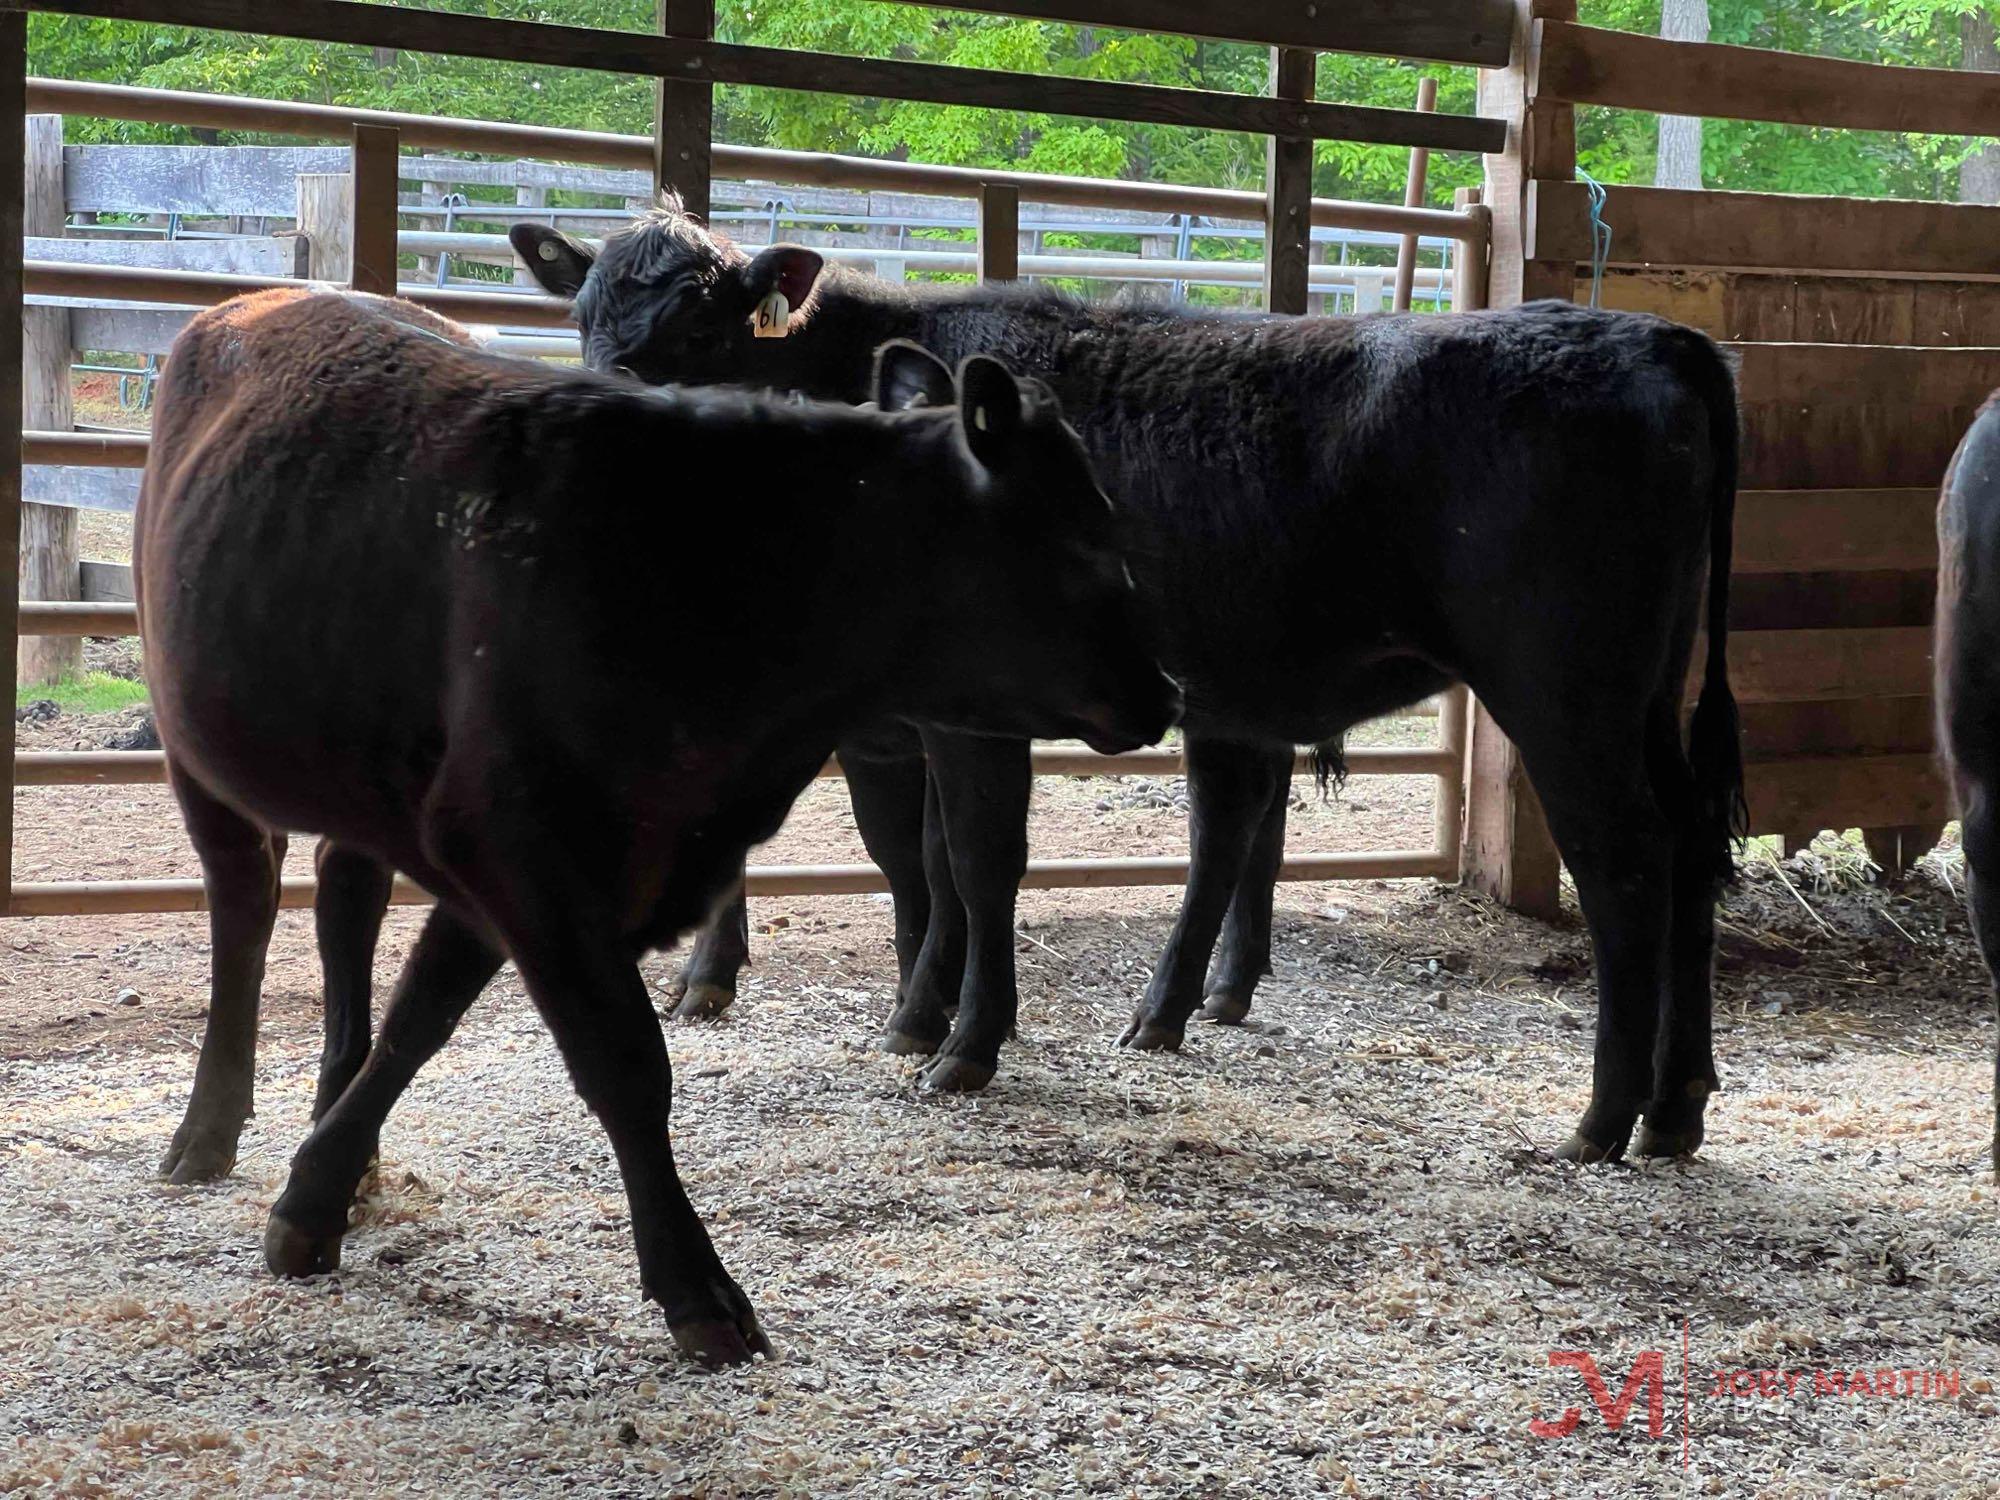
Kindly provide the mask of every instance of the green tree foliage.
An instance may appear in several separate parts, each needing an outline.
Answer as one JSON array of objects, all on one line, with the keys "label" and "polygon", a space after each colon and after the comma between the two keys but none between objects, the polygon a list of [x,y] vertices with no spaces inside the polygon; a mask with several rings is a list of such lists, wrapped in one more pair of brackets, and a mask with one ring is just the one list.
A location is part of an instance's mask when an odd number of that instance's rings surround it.
[{"label": "green tree foliage", "polygon": [[[651,86],[642,79],[40,15],[30,22],[34,70],[54,76],[638,133],[650,128]],[[953,164],[1022,166],[1030,170],[1250,188],[1263,180],[1264,142],[1226,133],[732,87],[718,92],[717,136],[732,143],[853,152]],[[727,41],[1062,75],[1256,93],[1266,79],[1266,53],[1255,47],[936,10],[875,0],[721,0],[717,31]],[[1719,188],[1954,198],[1956,170],[1972,143],[1924,136],[1831,132],[1743,122],[1713,122],[1704,134],[1704,180]],[[1958,17],[1981,0],[1711,0],[1712,41],[1945,68],[1958,64]],[[1425,71],[1438,78],[1441,111],[1471,112],[1475,85],[1471,70],[1329,55],[1319,65],[1321,99],[1407,107]],[[1589,109],[1579,117],[1579,163],[1606,182],[1651,182],[1657,131],[1652,115]],[[424,9],[639,30],[652,27],[655,0],[429,0]],[[1407,152],[1328,141],[1317,150],[1315,185],[1320,194],[1381,200],[1399,195]],[[1660,0],[1582,0],[1585,23],[1656,33]],[[1480,180],[1478,158],[1445,152],[1432,156],[1431,197],[1447,202],[1452,188]],[[78,120],[71,127],[76,139],[186,140],[173,128]]]}]

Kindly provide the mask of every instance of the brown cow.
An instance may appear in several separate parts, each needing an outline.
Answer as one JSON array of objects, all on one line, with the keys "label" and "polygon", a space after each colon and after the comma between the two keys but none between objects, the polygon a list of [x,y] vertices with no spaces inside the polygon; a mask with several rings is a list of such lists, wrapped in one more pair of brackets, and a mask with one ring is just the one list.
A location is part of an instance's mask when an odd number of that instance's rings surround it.
[{"label": "brown cow", "polygon": [[[627,1190],[645,1295],[659,1302],[682,1349],[705,1362],[739,1362],[769,1347],[684,1193],[669,1150],[669,1061],[637,959],[702,920],[849,726],[901,713],[994,734],[1076,734],[1109,751],[1156,740],[1176,712],[1176,695],[1142,644],[1109,506],[1051,396],[989,359],[966,360],[944,408],[889,413],[720,392],[669,392],[479,352],[455,326],[398,301],[289,289],[240,299],[197,317],[172,350],[138,511],[136,581],[159,729],[214,912],[214,1021],[254,1014],[286,831],[310,831],[410,875],[439,899],[405,965],[368,1061],[300,1148],[264,1239],[269,1266],[299,1276],[336,1267],[350,1201],[393,1101],[509,957],[611,1139]],[[882,352],[884,389],[949,375],[914,345]]]}]

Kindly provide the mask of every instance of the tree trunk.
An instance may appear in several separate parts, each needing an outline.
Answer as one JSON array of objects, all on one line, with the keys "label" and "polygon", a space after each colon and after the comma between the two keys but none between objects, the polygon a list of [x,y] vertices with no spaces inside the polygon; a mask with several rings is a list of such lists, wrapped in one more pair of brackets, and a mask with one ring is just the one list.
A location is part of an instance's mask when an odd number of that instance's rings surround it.
[{"label": "tree trunk", "polygon": [[[1996,27],[1991,12],[1981,10],[1961,16],[1962,53],[1960,67],[1967,71],[2000,72],[2000,41],[1996,41]],[[2000,145],[1990,141],[1980,151],[1966,160],[1960,167],[1959,188],[1960,202],[2000,204]]]},{"label": "tree trunk", "polygon": [[[1701,157],[1702,121],[1699,117],[1665,115],[1659,116],[1655,186],[1697,189],[1703,186]],[[1710,29],[1708,0],[1662,0],[1661,38],[1676,41],[1706,42]]]},{"label": "tree trunk", "polygon": [[399,50],[395,48],[383,47],[372,48],[374,66],[380,72],[395,73],[399,60]]}]

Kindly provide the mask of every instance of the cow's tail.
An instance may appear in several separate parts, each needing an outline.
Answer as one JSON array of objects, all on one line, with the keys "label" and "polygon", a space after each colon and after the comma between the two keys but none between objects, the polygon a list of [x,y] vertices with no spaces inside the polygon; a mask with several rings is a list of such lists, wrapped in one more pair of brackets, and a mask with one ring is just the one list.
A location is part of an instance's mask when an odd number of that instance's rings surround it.
[{"label": "cow's tail", "polygon": [[1690,725],[1688,754],[1692,773],[1695,835],[1712,856],[1717,877],[1726,883],[1735,877],[1734,853],[1740,850],[1748,829],[1739,711],[1728,682],[1727,663],[1728,606],[1738,468],[1739,419],[1733,373],[1720,351],[1703,339],[1707,358],[1698,378],[1707,408],[1712,450],[1712,485],[1710,497],[1710,540],[1704,677]]},{"label": "cow's tail", "polygon": [[1318,792],[1322,800],[1340,791],[1346,783],[1348,772],[1344,754],[1344,736],[1316,744],[1312,748],[1312,764]]}]

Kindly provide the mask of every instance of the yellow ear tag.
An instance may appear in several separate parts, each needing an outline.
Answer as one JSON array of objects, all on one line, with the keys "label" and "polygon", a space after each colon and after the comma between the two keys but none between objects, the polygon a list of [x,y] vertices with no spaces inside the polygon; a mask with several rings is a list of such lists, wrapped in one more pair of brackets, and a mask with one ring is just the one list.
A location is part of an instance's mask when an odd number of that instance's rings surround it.
[{"label": "yellow ear tag", "polygon": [[788,332],[790,305],[781,291],[773,290],[757,305],[752,319],[754,336],[758,338],[784,338]]}]

